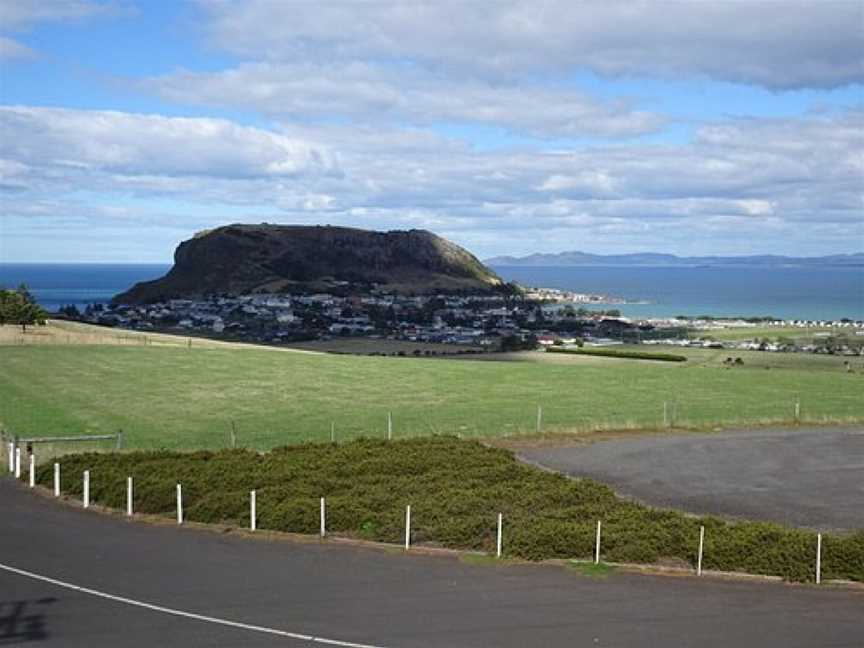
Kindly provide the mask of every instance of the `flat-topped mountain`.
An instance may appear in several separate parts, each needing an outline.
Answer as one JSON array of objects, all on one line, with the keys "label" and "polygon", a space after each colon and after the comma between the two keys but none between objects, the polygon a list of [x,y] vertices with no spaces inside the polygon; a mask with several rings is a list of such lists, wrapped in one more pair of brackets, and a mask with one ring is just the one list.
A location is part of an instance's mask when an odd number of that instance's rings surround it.
[{"label": "flat-topped mountain", "polygon": [[502,280],[465,249],[430,232],[421,230],[379,232],[335,226],[257,225],[234,224],[198,233],[192,239],[182,242],[175,251],[175,265],[165,276],[157,280],[139,283],[126,292],[114,297],[113,303],[130,304],[223,294],[234,295],[262,292],[300,293],[329,290],[339,286],[373,286],[403,294],[426,294],[434,292],[486,292],[502,286]]}]

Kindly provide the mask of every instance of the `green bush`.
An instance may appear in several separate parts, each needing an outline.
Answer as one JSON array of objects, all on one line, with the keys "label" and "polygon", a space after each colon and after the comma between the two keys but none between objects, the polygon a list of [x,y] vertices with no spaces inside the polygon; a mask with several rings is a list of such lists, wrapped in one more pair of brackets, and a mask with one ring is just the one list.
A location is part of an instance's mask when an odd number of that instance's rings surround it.
[{"label": "green bush", "polygon": [[[575,480],[522,464],[509,452],[448,436],[394,441],[363,439],[341,445],[324,444],[283,447],[264,454],[243,450],[185,453],[161,451],[112,454],[89,453],[62,457],[63,493],[80,499],[82,471],[91,470],[91,500],[116,509],[125,509],[126,477],[135,478],[135,511],[174,516],[176,484],[182,482],[187,520],[245,526],[249,523],[249,490],[257,490],[258,528],[308,534],[319,533],[319,497],[327,497],[327,532],[380,541],[403,542],[405,506],[411,503],[413,542],[491,552],[495,550],[497,513],[504,514],[504,553],[529,560],[592,557],[596,520],[603,520],[602,558],[611,561],[647,563],[671,559],[695,566],[700,524],[706,527],[704,568],[779,576],[796,582],[814,580],[816,537],[811,531],[758,522],[729,522],[714,517],[694,518],[675,511],[655,509],[617,498],[609,487],[587,479]],[[864,581],[864,530],[850,536],[824,536],[823,571],[825,577]],[[45,464],[36,471],[39,484],[52,487],[53,467]]]},{"label": "green bush", "polygon": [[546,352],[609,357],[627,359],[636,359],[660,361],[675,362],[685,362],[687,357],[680,355],[664,353],[619,350],[608,348],[584,348],[573,349],[565,348],[547,347]]}]

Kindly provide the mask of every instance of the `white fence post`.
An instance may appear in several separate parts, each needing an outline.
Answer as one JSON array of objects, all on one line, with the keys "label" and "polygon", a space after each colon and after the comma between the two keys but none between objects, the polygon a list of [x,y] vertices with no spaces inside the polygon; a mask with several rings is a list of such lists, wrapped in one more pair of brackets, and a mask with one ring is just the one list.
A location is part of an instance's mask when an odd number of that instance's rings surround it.
[{"label": "white fence post", "polygon": [[320,501],[320,537],[324,538],[326,534],[326,519],[325,498],[321,496]]},{"label": "white fence post", "polygon": [[16,446],[15,451],[15,478],[20,480],[21,474],[21,448]]},{"label": "white fence post", "polygon": [[411,531],[411,506],[407,504],[406,508],[405,527],[405,540],[404,547],[406,551],[410,549]]},{"label": "white fence post", "polygon": [[331,432],[330,437],[331,443],[335,443],[335,438],[336,440],[335,433],[335,422],[331,422]]},{"label": "white fence post", "polygon": [[702,572],[703,549],[704,547],[704,536],[705,530],[704,526],[700,526],[700,533],[698,553],[697,566],[697,576],[701,576]]},{"label": "white fence post", "polygon": [[257,527],[256,496],[256,490],[252,490],[250,493],[250,530],[255,531]]},{"label": "white fence post", "polygon": [[133,479],[130,475],[127,479],[127,501],[126,512],[127,516],[133,516]]},{"label": "white fence post", "polygon": [[497,520],[497,533],[496,554],[497,558],[501,558],[502,554],[502,542],[503,520],[503,514],[499,512]]},{"label": "white fence post", "polygon": [[179,525],[183,523],[183,515],[182,492],[182,486],[178,483],[176,487],[176,500],[177,524]]},{"label": "white fence post", "polygon": [[595,552],[594,563],[599,565],[600,559],[601,533],[601,522],[602,521],[598,520],[596,530]]},{"label": "white fence post", "polygon": [[822,534],[818,532],[817,537],[817,544],[816,567],[816,571],[815,576],[816,580],[816,584],[821,584],[821,565],[822,543]]},{"label": "white fence post", "polygon": [[8,442],[8,464],[9,474],[14,473],[15,455],[15,442]]},{"label": "white fence post", "polygon": [[31,454],[29,458],[29,488],[35,488],[35,454]]},{"label": "white fence post", "polygon": [[88,508],[90,501],[90,470],[85,470],[83,474],[83,504],[84,508]]},{"label": "white fence post", "polygon": [[54,464],[54,493],[55,497],[60,497],[60,464],[56,462]]}]

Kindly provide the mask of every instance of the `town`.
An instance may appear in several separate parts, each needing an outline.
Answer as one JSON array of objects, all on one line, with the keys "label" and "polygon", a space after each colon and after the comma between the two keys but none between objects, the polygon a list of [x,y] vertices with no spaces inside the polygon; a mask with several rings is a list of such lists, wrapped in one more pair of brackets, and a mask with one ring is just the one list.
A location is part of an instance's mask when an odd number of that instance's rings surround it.
[{"label": "town", "polygon": [[[439,344],[451,351],[456,344],[464,352],[481,352],[529,350],[551,346],[599,346],[637,344],[854,355],[864,355],[864,321],[828,321],[782,320],[763,317],[726,319],[677,317],[633,319],[622,316],[618,308],[589,310],[586,305],[624,304],[623,300],[608,296],[567,292],[551,289],[528,288],[504,293],[450,294],[411,296],[374,292],[362,294],[256,294],[237,296],[217,296],[201,299],[176,299],[145,305],[90,305],[82,313],[74,306],[63,307],[60,313],[70,318],[102,325],[146,331],[177,332],[226,339],[271,344],[283,344],[340,338],[363,338]],[[758,328],[763,334],[731,340],[714,338],[712,331],[733,328],[743,331]],[[787,334],[790,328],[806,330],[815,327],[821,331],[803,341]],[[764,336],[765,329],[777,329],[777,335]]]}]

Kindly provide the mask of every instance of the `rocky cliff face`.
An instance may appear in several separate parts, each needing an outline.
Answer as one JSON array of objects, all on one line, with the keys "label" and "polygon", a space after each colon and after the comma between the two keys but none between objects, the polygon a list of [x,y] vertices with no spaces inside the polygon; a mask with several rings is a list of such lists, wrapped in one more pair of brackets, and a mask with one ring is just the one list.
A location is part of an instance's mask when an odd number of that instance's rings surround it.
[{"label": "rocky cliff face", "polygon": [[326,290],[349,283],[369,287],[373,284],[401,294],[421,294],[434,292],[489,291],[501,285],[501,280],[475,257],[462,248],[427,231],[418,230],[379,232],[340,227],[273,225],[230,225],[203,232],[180,244],[175,253],[175,265],[165,277],[154,281],[140,283],[113,299],[113,303],[132,304],[220,294],[238,295],[259,292],[288,292],[297,293]]}]

